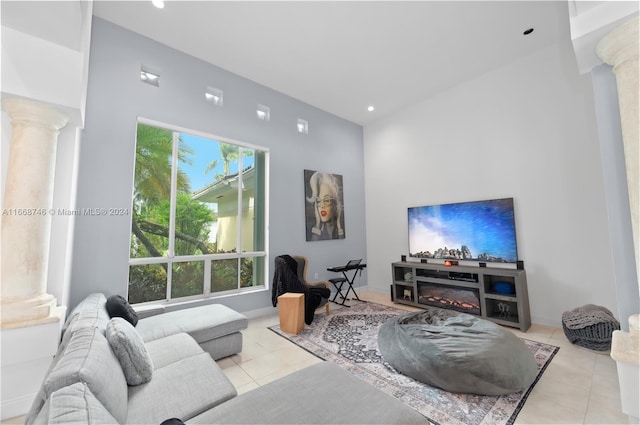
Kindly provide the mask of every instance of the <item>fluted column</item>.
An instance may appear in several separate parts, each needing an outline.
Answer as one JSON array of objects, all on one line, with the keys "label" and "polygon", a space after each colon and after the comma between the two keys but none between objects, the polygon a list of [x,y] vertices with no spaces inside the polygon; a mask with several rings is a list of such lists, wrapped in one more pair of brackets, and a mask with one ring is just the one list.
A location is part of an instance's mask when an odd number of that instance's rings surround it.
[{"label": "fluted column", "polygon": [[597,46],[597,54],[605,62],[613,66],[613,72],[615,73],[619,102],[629,200],[631,212],[633,239],[635,252],[636,268],[640,287],[640,196],[639,192],[640,178],[640,167],[639,130],[640,123],[639,110],[639,20],[637,16],[618,27],[602,39]]},{"label": "fluted column", "polygon": [[40,102],[19,98],[10,98],[2,100],[2,107],[11,119],[12,133],[2,214],[1,233],[1,262],[0,325],[4,329],[48,318],[56,304],[56,299],[47,292],[47,276],[52,213],[54,176],[57,140],[59,132],[68,122],[67,116],[53,107]]}]

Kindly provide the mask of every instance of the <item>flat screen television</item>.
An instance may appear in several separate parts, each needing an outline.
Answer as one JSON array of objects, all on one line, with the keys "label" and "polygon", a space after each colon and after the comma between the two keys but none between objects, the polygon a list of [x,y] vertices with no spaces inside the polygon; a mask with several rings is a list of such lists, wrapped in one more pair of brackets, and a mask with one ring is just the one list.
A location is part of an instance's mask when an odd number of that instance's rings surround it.
[{"label": "flat screen television", "polygon": [[513,198],[497,199],[415,207],[408,207],[409,254],[414,258],[467,260],[483,262],[516,263],[518,259],[517,250]]}]

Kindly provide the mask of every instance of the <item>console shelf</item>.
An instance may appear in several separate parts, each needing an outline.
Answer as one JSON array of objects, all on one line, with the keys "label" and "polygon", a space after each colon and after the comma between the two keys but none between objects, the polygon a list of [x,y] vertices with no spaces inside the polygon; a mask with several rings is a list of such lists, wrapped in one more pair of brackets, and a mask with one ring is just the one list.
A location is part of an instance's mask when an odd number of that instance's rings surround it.
[{"label": "console shelf", "polygon": [[447,266],[443,264],[410,262],[394,262],[392,266],[392,298],[394,302],[423,308],[434,306],[473,314],[502,325],[518,328],[525,332],[531,325],[525,270],[498,268],[484,268],[469,266]]}]

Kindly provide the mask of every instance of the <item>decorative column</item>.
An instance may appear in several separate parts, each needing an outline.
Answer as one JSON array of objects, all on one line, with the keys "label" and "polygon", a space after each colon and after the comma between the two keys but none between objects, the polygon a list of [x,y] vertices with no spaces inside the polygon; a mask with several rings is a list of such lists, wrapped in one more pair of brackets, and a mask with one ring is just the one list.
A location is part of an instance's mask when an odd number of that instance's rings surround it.
[{"label": "decorative column", "polygon": [[616,78],[620,112],[629,200],[631,213],[633,238],[635,253],[637,275],[640,283],[640,197],[639,192],[640,178],[639,119],[639,18],[635,17],[618,27],[602,39],[597,46],[596,51],[599,57],[605,62],[613,67]]},{"label": "decorative column", "polygon": [[1,260],[0,327],[5,328],[14,328],[44,321],[52,315],[56,306],[56,298],[46,293],[50,235],[52,215],[54,176],[58,131],[67,124],[67,116],[51,106],[37,101],[18,98],[7,98],[2,101],[3,110],[11,117],[12,132],[1,225]]},{"label": "decorative column", "polygon": [[[616,77],[624,151],[629,200],[631,212],[633,238],[638,282],[640,287],[640,204],[639,187],[640,183],[639,114],[639,18],[636,17],[618,27],[602,39],[595,50],[601,59],[612,66]],[[629,416],[629,423],[638,423],[640,415],[638,408],[640,365],[640,315],[636,314],[629,317],[629,332],[613,331],[610,357],[616,362],[620,389],[622,411]]]}]

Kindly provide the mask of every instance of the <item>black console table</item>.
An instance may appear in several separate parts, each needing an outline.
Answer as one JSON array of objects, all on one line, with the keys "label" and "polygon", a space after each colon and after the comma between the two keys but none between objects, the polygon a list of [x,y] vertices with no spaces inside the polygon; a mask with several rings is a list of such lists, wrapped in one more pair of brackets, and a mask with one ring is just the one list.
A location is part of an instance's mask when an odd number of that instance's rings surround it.
[{"label": "black console table", "polygon": [[[342,273],[343,277],[329,279],[336,289],[336,293],[331,301],[335,303],[347,307],[351,307],[345,304],[350,291],[352,292],[355,297],[354,299],[361,302],[367,302],[360,299],[354,289],[353,284],[357,273],[366,267],[366,264],[358,264],[353,266],[339,266],[326,268],[329,271],[338,273]],[[345,295],[342,294],[342,288],[345,283],[349,284]],[[342,302],[336,302],[337,296],[341,296]],[[353,272],[350,278],[347,272]]]}]

